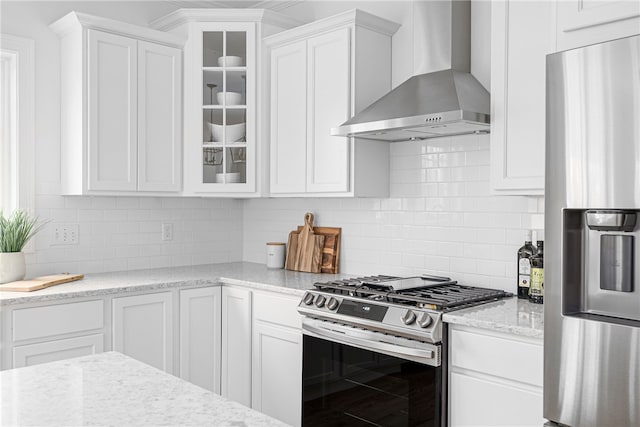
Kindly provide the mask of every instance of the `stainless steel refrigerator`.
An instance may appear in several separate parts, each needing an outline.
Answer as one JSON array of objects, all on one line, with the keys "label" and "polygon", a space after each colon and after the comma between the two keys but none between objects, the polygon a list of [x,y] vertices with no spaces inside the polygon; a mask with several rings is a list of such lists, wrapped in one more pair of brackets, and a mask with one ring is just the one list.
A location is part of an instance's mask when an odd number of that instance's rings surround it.
[{"label": "stainless steel refrigerator", "polygon": [[546,238],[545,246],[544,417],[559,424],[580,427],[610,427],[640,426],[640,35],[550,55],[547,59],[547,80],[545,218]]}]

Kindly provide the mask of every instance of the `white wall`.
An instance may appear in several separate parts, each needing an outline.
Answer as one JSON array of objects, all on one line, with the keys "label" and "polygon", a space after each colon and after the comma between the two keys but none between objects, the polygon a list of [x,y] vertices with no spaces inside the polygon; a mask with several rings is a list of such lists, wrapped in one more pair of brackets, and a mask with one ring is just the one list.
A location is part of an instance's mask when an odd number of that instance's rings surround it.
[{"label": "white wall", "polygon": [[[75,10],[141,25],[178,8],[166,2],[125,2],[92,2],[13,2],[1,1],[1,32],[29,38],[35,40],[36,83],[35,163],[36,169],[36,212],[40,217],[51,221],[35,240],[35,252],[27,255],[27,276],[64,272],[85,273],[241,260],[242,206],[241,201],[173,198],[60,197],[60,56],[58,38],[47,26],[70,11]],[[53,245],[53,229],[56,224],[78,223],[79,227],[79,244],[66,246]],[[164,221],[174,225],[174,240],[166,243],[161,240],[161,225]]]},{"label": "white wall", "polygon": [[516,291],[516,251],[523,244],[524,230],[543,227],[543,199],[539,197],[495,196],[490,193],[489,178],[489,135],[470,135],[391,144],[391,197],[386,199],[266,199],[245,201],[244,207],[244,223],[243,260],[264,263],[266,241],[287,241],[288,233],[303,222],[305,211],[313,212],[318,226],[342,227],[342,240],[340,272],[354,274],[418,274],[425,273],[444,274],[468,284]]}]

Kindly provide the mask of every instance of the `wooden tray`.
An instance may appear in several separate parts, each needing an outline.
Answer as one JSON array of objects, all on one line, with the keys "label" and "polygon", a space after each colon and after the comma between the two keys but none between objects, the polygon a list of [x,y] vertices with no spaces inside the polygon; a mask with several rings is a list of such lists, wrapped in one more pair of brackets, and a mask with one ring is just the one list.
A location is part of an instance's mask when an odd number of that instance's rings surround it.
[{"label": "wooden tray", "polygon": [[[313,227],[314,234],[325,236],[323,250],[322,248],[321,273],[328,273],[337,274],[339,270],[339,261],[340,249],[341,231],[341,227]],[[298,225],[297,233],[301,232],[303,227]]]},{"label": "wooden tray", "polygon": [[15,281],[0,285],[0,291],[25,292],[29,292],[46,288],[52,286],[79,280],[83,278],[84,274],[71,274],[66,273],[62,274],[43,276],[28,280]]}]

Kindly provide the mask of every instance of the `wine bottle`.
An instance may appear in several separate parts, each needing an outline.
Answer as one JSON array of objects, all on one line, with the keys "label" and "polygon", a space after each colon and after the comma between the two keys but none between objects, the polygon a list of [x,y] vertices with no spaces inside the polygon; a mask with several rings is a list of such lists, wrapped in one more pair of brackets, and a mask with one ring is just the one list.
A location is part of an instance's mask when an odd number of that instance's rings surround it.
[{"label": "wine bottle", "polygon": [[525,242],[523,246],[518,249],[517,256],[518,280],[517,287],[518,285],[517,293],[519,298],[523,298],[525,299],[529,297],[529,291],[531,275],[531,259],[535,254],[535,249],[532,243],[532,232],[528,229],[525,234]]},{"label": "wine bottle", "polygon": [[543,241],[538,241],[536,254],[531,258],[531,283],[529,291],[529,298],[532,303],[543,304],[544,294],[544,259]]}]

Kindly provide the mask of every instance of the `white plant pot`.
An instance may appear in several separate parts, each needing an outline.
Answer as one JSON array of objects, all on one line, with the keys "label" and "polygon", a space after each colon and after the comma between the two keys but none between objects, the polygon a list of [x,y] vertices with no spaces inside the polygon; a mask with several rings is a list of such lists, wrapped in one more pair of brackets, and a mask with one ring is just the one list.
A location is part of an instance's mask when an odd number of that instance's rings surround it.
[{"label": "white plant pot", "polygon": [[11,282],[23,279],[26,273],[25,258],[23,252],[0,252],[0,284]]}]

